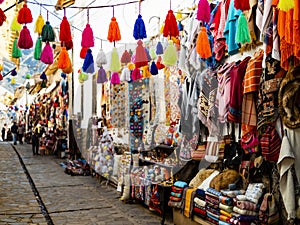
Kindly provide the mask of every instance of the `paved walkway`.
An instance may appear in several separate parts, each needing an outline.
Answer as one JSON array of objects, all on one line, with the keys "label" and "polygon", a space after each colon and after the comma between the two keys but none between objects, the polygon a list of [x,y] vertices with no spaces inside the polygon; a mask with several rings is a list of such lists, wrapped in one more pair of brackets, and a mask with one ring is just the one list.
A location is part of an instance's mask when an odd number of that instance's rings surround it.
[{"label": "paved walkway", "polygon": [[[160,217],[139,204],[125,204],[118,199],[119,194],[114,187],[104,185],[100,185],[96,178],[89,176],[71,176],[64,173],[64,169],[58,164],[64,161],[53,156],[32,156],[31,145],[15,145],[16,149],[25,165],[20,164],[18,155],[10,143],[0,143],[0,225],[5,224],[23,225],[27,224],[44,225],[50,224],[59,225],[145,225],[156,225],[160,224]],[[166,224],[171,225],[168,221]]]}]

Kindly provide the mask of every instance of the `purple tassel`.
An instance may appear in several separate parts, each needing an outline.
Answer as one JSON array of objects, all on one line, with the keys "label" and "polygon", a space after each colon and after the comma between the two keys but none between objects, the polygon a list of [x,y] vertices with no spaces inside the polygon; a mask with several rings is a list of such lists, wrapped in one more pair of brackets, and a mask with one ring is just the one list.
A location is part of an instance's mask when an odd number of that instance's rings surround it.
[{"label": "purple tassel", "polygon": [[140,39],[147,38],[147,36],[144,22],[141,15],[138,15],[138,17],[135,22],[133,34],[133,36],[136,40]]},{"label": "purple tassel", "polygon": [[98,71],[97,82],[98,83],[104,83],[108,81],[107,77],[106,72],[102,66],[101,66]]},{"label": "purple tassel", "polygon": [[156,46],[156,54],[159,55],[163,54],[163,47],[160,41],[159,41]]},{"label": "purple tassel", "polygon": [[45,80],[47,80],[47,77],[44,71],[40,76],[40,79]]}]

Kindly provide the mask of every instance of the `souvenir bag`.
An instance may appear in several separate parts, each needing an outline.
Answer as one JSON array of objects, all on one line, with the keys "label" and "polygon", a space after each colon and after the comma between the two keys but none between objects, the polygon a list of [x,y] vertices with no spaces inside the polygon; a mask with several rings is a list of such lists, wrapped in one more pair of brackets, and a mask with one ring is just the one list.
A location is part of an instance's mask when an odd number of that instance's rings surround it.
[{"label": "souvenir bag", "polygon": [[281,139],[278,133],[274,124],[270,124],[268,125],[267,126],[265,132],[261,135],[260,142],[262,154],[263,156],[267,161],[271,161],[276,162],[278,161],[281,145]]},{"label": "souvenir bag", "polygon": [[258,133],[257,130],[252,130],[254,131],[251,131],[242,136],[241,141],[241,146],[247,154],[248,153],[252,153],[257,152],[259,143]]},{"label": "souvenir bag", "polygon": [[271,193],[266,193],[261,204],[259,212],[259,223],[263,225],[274,225],[281,224],[279,212],[277,207],[274,195]]},{"label": "souvenir bag", "polygon": [[202,135],[199,135],[198,141],[196,149],[191,151],[191,156],[193,160],[201,160],[205,157],[206,147],[206,141],[205,143],[202,139]]},{"label": "souvenir bag", "polygon": [[224,150],[225,144],[224,140],[218,140],[220,139],[216,136],[209,136],[207,140],[205,156],[205,160],[211,163],[215,163],[219,161],[219,160],[223,160],[224,156]]},{"label": "souvenir bag", "polygon": [[192,160],[191,153],[192,151],[196,149],[197,145],[198,138],[195,134],[192,138],[193,139],[188,140],[186,136],[184,136],[181,142],[180,149],[179,158],[184,161],[188,161]]}]

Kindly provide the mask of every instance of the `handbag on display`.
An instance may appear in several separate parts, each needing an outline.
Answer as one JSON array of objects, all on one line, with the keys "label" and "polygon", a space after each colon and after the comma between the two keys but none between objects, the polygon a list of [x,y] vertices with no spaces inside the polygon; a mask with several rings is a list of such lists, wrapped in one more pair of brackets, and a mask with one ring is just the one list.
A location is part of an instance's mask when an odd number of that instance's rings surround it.
[{"label": "handbag on display", "polygon": [[265,131],[261,136],[260,141],[262,154],[264,158],[268,161],[278,162],[276,161],[278,161],[281,145],[281,139],[276,129],[275,125],[271,124],[269,125],[267,125],[267,127]]},{"label": "handbag on display", "polygon": [[224,156],[224,150],[225,144],[224,140],[219,140],[219,137],[215,136],[209,136],[207,139],[206,149],[205,156],[205,160],[211,163],[215,163],[219,161],[219,160],[223,160]]}]

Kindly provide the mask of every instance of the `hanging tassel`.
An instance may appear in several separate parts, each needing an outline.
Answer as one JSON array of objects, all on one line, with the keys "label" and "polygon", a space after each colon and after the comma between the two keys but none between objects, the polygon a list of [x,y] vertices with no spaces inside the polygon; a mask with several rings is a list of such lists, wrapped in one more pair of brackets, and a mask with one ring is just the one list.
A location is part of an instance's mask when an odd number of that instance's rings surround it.
[{"label": "hanging tassel", "polygon": [[150,67],[150,73],[153,75],[157,75],[158,73],[158,69],[155,62],[153,60]]},{"label": "hanging tassel", "polygon": [[121,36],[118,24],[115,17],[112,17],[111,20],[109,27],[107,39],[111,42],[117,41],[121,40]]},{"label": "hanging tassel", "polygon": [[11,83],[12,85],[16,84],[16,81],[14,77],[11,79]]},{"label": "hanging tassel", "polygon": [[43,27],[45,24],[45,22],[41,14],[40,14],[37,19],[35,24],[35,28],[34,32],[37,33],[39,34],[37,35],[41,35]]},{"label": "hanging tassel", "polygon": [[165,24],[163,30],[163,36],[165,37],[172,36],[176,37],[179,36],[179,32],[176,20],[175,15],[174,15],[172,10],[169,10],[165,20]]},{"label": "hanging tassel", "polygon": [[0,4],[1,4],[6,0],[0,0]]},{"label": "hanging tassel", "polygon": [[163,47],[160,41],[159,40],[156,46],[156,54],[158,55],[162,55],[163,53]]},{"label": "hanging tassel", "polygon": [[130,81],[131,80],[130,75],[131,77],[131,72],[128,67],[124,67],[121,74],[120,80],[123,81]]},{"label": "hanging tassel", "polygon": [[122,55],[121,58],[121,63],[128,64],[130,61],[131,63],[131,57],[128,51],[126,50],[125,50]]},{"label": "hanging tassel", "polygon": [[111,78],[111,84],[115,85],[116,84],[120,84],[120,80],[119,75],[117,72],[113,72]]},{"label": "hanging tassel", "polygon": [[67,76],[63,71],[61,74],[61,76],[64,80]]},{"label": "hanging tassel", "polygon": [[135,67],[134,63],[128,63],[127,68],[131,71],[133,71]]},{"label": "hanging tassel", "polygon": [[58,67],[59,69],[63,69],[67,68],[71,66],[71,61],[69,57],[68,53],[65,47],[62,47],[61,50],[58,60]]},{"label": "hanging tassel", "polygon": [[44,26],[43,26],[41,35],[42,37],[42,41],[45,42],[53,42],[55,39],[55,34],[53,29],[52,26],[51,26],[49,21],[48,20]]},{"label": "hanging tassel", "polygon": [[277,7],[279,9],[283,11],[287,12],[291,9],[295,7],[295,1],[293,0],[279,0]]},{"label": "hanging tassel", "polygon": [[182,24],[180,20],[178,23],[178,29],[179,31],[183,31],[184,29],[183,25]]},{"label": "hanging tassel", "polygon": [[41,88],[46,88],[46,81],[44,79],[41,84]]},{"label": "hanging tassel", "polygon": [[31,11],[27,6],[26,2],[24,5],[23,3],[23,7],[19,10],[18,15],[18,23],[23,24],[31,23],[33,20],[32,16]]},{"label": "hanging tassel", "polygon": [[71,62],[70,65],[67,67],[61,70],[64,72],[62,73],[69,74],[73,72],[73,68]]},{"label": "hanging tassel", "polygon": [[149,71],[149,66],[147,65],[141,68],[142,70],[142,77],[145,78],[150,78],[151,76],[150,69]]},{"label": "hanging tassel", "polygon": [[1,72],[0,75],[0,81],[3,80],[3,76]]},{"label": "hanging tassel", "polygon": [[135,67],[136,68],[132,71],[131,78],[133,81],[137,80],[142,79],[142,75],[141,72],[139,68]]},{"label": "hanging tassel", "polygon": [[176,14],[176,20],[182,20],[183,18],[182,14],[182,10],[180,8]]},{"label": "hanging tassel", "polygon": [[41,53],[41,55],[40,59],[43,63],[48,64],[53,64],[53,51],[49,43],[50,42],[47,42]]},{"label": "hanging tassel", "polygon": [[250,5],[249,0],[242,0],[244,1],[238,0],[234,0],[234,7],[236,10],[240,10],[239,9],[243,11],[251,10],[250,9]]},{"label": "hanging tassel", "polygon": [[200,57],[206,59],[212,56],[212,54],[208,37],[206,28],[204,26],[202,27],[201,28],[197,38],[196,46],[196,50]]},{"label": "hanging tassel", "polygon": [[14,31],[18,31],[18,32],[22,29],[22,25],[18,23],[17,19],[17,15],[15,15],[13,20],[11,24],[11,30]]},{"label": "hanging tassel", "polygon": [[70,25],[68,21],[66,16],[64,16],[60,24],[60,28],[59,39],[61,42],[68,42],[72,40],[71,29],[70,30]]},{"label": "hanging tassel", "polygon": [[249,30],[247,20],[242,12],[239,17],[238,22],[237,30],[235,38],[236,43],[242,43],[240,44],[250,43],[251,39]]},{"label": "hanging tassel", "polygon": [[144,66],[148,64],[148,60],[145,49],[143,46],[143,43],[140,39],[137,43],[137,45],[135,57],[135,66],[138,68]]},{"label": "hanging tassel", "polygon": [[81,44],[82,47],[91,48],[89,47],[94,47],[94,39],[93,32],[90,26],[90,24],[86,24],[86,26],[82,33],[82,37]]},{"label": "hanging tassel", "polygon": [[25,79],[30,79],[31,77],[31,76],[28,72],[25,76]]},{"label": "hanging tassel", "polygon": [[160,57],[162,56],[158,56],[157,60],[156,65],[159,71],[160,70],[162,69],[165,68],[165,65],[161,63],[162,58]]},{"label": "hanging tassel", "polygon": [[16,69],[13,69],[11,72],[11,76],[16,76],[17,74]]},{"label": "hanging tassel", "polygon": [[61,46],[65,46],[67,51],[68,50],[69,50],[73,48],[73,41],[71,40],[66,42],[61,42]]},{"label": "hanging tassel", "polygon": [[177,62],[177,54],[176,49],[173,43],[174,42],[170,40],[165,52],[163,56],[163,60],[164,64],[168,66],[172,66],[176,64]]},{"label": "hanging tassel", "polygon": [[102,48],[101,48],[98,53],[97,55],[96,62],[97,66],[100,67],[103,65],[107,64],[107,59],[105,54]]},{"label": "hanging tassel", "polygon": [[86,55],[85,59],[84,60],[83,67],[82,65],[83,72],[89,73],[93,73],[95,72],[94,67],[94,62],[92,53],[91,49],[88,49]]},{"label": "hanging tassel", "polygon": [[141,15],[139,14],[137,19],[136,19],[134,27],[133,36],[136,40],[140,39],[147,38],[147,36],[144,22]]},{"label": "hanging tassel", "polygon": [[20,49],[19,49],[17,45],[18,41],[17,37],[14,41],[13,45],[12,54],[12,58],[18,58],[22,57],[22,53]]},{"label": "hanging tassel", "polygon": [[149,63],[151,61],[152,59],[149,52],[148,48],[145,47],[146,55]]},{"label": "hanging tassel", "polygon": [[34,54],[34,59],[36,60],[40,60],[42,49],[42,42],[40,37],[38,37],[38,38],[35,45]]},{"label": "hanging tassel", "polygon": [[88,48],[81,48],[80,54],[80,58],[85,59]]},{"label": "hanging tassel", "polygon": [[197,20],[207,23],[209,23],[210,19],[210,6],[207,0],[200,0],[198,4],[197,16]]},{"label": "hanging tassel", "polygon": [[82,69],[77,72],[79,72],[79,76],[78,79],[79,77],[79,82],[83,83],[84,81],[88,80],[88,74],[83,72]]},{"label": "hanging tassel", "polygon": [[31,37],[30,32],[26,26],[24,26],[21,31],[19,36],[18,43],[18,47],[21,49],[29,49],[33,47],[33,41]]},{"label": "hanging tassel", "polygon": [[121,64],[120,62],[118,53],[116,48],[114,47],[111,54],[111,60],[110,69],[112,72],[116,72],[120,70]]},{"label": "hanging tassel", "polygon": [[104,83],[108,81],[107,77],[106,72],[102,66],[101,66],[98,71],[97,78],[97,83]]},{"label": "hanging tassel", "polygon": [[45,72],[42,72],[41,76],[40,74],[40,79],[43,80],[47,80],[47,76],[46,76]]},{"label": "hanging tassel", "polygon": [[2,26],[4,22],[5,20],[6,22],[6,18],[7,18],[2,9],[0,7],[0,26]]},{"label": "hanging tassel", "polygon": [[157,58],[156,52],[154,47],[151,47],[150,50],[149,54],[150,54],[151,59],[154,60]]}]

